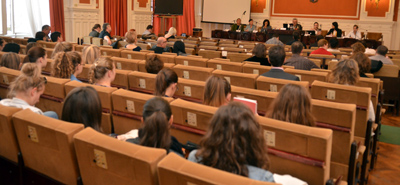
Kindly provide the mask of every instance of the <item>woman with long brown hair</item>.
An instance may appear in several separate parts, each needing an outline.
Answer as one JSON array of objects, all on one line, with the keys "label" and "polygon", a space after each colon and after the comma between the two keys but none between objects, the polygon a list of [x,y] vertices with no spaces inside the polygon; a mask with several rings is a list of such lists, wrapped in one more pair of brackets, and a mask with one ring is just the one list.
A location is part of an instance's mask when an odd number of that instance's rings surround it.
[{"label": "woman with long brown hair", "polygon": [[273,182],[274,181],[272,173],[268,171],[269,165],[269,160],[267,154],[267,146],[262,131],[263,130],[257,120],[252,111],[245,105],[239,102],[231,102],[227,105],[220,107],[211,120],[206,134],[200,143],[200,149],[192,151],[189,156],[188,160],[206,165],[215,168],[232,173],[251,178],[256,180]]},{"label": "woman with long brown hair", "polygon": [[78,52],[72,51],[74,52],[60,52],[55,56],[54,61],[52,73],[52,76],[59,78],[62,78],[74,80],[81,82],[81,81],[76,78],[83,70],[84,63],[82,62],[81,57]]},{"label": "woman with long brown hair", "polygon": [[126,141],[148,147],[161,148],[165,149],[167,152],[175,152],[183,157],[182,146],[175,137],[171,136],[169,128],[173,121],[173,118],[171,108],[168,102],[164,99],[160,97],[154,97],[146,102],[143,109],[143,118],[142,116],[143,127],[139,129],[138,133],[138,137],[133,139],[129,139]]},{"label": "woman with long brown hair", "polygon": [[364,73],[370,73],[371,69],[371,61],[368,57],[368,56],[361,52],[356,52],[358,53],[353,53],[351,57],[350,58],[355,60],[357,62],[359,70],[359,76],[362,77],[369,77]]},{"label": "woman with long brown hair", "polygon": [[20,56],[17,54],[13,52],[10,52],[3,54],[1,58],[0,66],[2,66],[11,69],[19,70],[21,62],[20,61]]},{"label": "woman with long brown hair", "polygon": [[207,80],[205,85],[204,94],[204,102],[202,102],[206,105],[217,107],[228,104],[230,102],[231,98],[231,86],[228,81],[224,78],[217,76],[210,76]]},{"label": "woman with long brown hair", "polygon": [[105,57],[101,57],[101,58],[96,59],[89,72],[89,78],[90,76],[89,83],[90,83],[101,86],[107,87],[111,87],[111,83],[114,81],[116,74],[116,69],[114,61],[109,58]]},{"label": "woman with long brown hair", "polygon": [[286,84],[280,91],[278,95],[274,100],[271,105],[269,111],[266,116],[273,119],[304,125],[311,126],[315,126],[315,120],[311,112],[311,97],[308,91],[302,86],[297,85],[293,84]]},{"label": "woman with long brown hair", "polygon": [[24,60],[23,63],[36,63],[39,67],[41,69],[47,65],[47,55],[46,50],[41,47],[33,47],[31,48],[30,48],[27,54],[27,55]]},{"label": "woman with long brown hair", "polygon": [[176,91],[177,89],[178,77],[176,73],[172,70],[168,68],[165,68],[158,72],[157,76],[156,77],[156,85],[154,94],[157,96],[161,96],[172,97]]}]

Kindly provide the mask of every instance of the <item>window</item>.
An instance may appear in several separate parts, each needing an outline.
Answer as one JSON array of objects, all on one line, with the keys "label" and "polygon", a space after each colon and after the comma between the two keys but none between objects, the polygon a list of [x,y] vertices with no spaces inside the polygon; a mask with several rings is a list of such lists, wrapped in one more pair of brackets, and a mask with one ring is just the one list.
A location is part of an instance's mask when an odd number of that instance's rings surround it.
[{"label": "window", "polygon": [[[37,31],[41,31],[41,27],[44,25],[50,25],[50,18],[49,1],[37,0],[6,0],[2,2],[1,14],[3,18],[1,21],[6,21],[1,23],[2,28],[4,25],[7,29],[0,29],[2,35],[6,35],[18,37],[33,37]],[[5,6],[5,8],[2,7]]]}]

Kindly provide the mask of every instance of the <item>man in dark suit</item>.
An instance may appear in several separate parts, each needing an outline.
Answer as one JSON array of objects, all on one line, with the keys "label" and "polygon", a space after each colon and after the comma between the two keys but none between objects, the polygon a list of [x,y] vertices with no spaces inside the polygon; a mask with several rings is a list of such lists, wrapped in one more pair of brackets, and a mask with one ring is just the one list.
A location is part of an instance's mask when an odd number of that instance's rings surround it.
[{"label": "man in dark suit", "polygon": [[163,54],[161,53],[165,52],[165,49],[167,45],[167,39],[166,41],[165,37],[159,37],[157,41],[157,46],[155,48],[149,49],[152,50],[156,53],[159,54]]},{"label": "man in dark suit", "polygon": [[285,52],[284,47],[278,45],[270,48],[268,54],[270,62],[272,66],[272,69],[269,71],[263,74],[262,75],[262,76],[274,78],[284,79],[288,80],[299,81],[299,79],[298,77],[285,72],[284,71],[282,67],[283,64],[285,60],[286,55]]}]

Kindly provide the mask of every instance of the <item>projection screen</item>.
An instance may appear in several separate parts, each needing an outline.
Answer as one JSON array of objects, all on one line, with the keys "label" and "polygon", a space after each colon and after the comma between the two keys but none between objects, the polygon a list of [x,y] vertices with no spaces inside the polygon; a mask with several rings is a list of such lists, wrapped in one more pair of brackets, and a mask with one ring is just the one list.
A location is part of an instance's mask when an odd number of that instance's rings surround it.
[{"label": "projection screen", "polygon": [[[248,24],[248,21],[250,18],[251,0],[203,0],[203,7],[202,22],[216,23],[220,23],[233,24],[236,19],[238,18],[242,18],[242,24]],[[245,13],[244,15],[242,14]]]}]

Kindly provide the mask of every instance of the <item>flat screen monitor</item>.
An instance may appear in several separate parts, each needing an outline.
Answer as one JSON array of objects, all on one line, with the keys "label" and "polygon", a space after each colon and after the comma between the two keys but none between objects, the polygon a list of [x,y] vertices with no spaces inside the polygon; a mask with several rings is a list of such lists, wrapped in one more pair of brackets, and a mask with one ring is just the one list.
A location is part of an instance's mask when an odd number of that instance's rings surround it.
[{"label": "flat screen monitor", "polygon": [[156,15],[183,15],[183,0],[156,0],[155,2],[154,11]]}]

